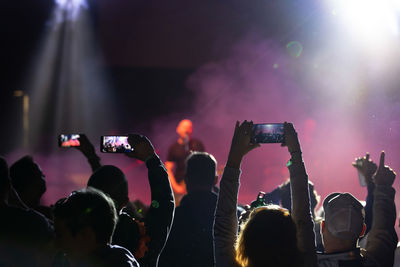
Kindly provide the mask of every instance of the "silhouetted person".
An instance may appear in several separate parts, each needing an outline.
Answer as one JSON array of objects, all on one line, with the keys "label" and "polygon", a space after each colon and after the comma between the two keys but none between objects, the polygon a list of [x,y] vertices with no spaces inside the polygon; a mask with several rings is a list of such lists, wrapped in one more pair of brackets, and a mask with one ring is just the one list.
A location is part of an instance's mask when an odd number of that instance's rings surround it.
[{"label": "silhouetted person", "polygon": [[161,251],[165,244],[172,222],[174,207],[174,201],[170,184],[168,178],[167,172],[163,164],[155,152],[151,142],[144,136],[133,134],[128,137],[129,143],[135,150],[125,155],[145,162],[148,169],[148,177],[150,185],[152,203],[143,221],[134,220],[131,216],[124,212],[123,209],[129,202],[128,191],[128,183],[124,174],[119,168],[109,165],[101,166],[99,159],[91,148],[92,146],[86,138],[83,143],[83,148],[80,149],[84,154],[88,158],[94,172],[89,179],[87,185],[98,189],[109,195],[113,200],[117,209],[118,221],[112,240],[112,244],[120,245],[128,249],[135,257],[139,262],[141,266],[156,266]]},{"label": "silhouetted person", "polygon": [[52,219],[51,208],[41,205],[40,202],[42,196],[46,191],[46,185],[45,176],[42,170],[39,165],[35,162],[31,156],[25,156],[20,159],[10,166],[10,175],[12,184],[19,196],[23,203],[29,207],[45,215],[48,219]]},{"label": "silhouetted person", "polygon": [[193,125],[191,121],[187,119],[183,119],[177,126],[176,131],[179,137],[178,137],[177,141],[170,146],[168,151],[167,160],[165,163],[165,166],[168,172],[169,177],[174,194],[175,200],[176,205],[178,206],[182,197],[186,194],[186,186],[184,181],[185,171],[185,160],[189,155],[191,151],[197,151],[201,152],[205,151],[204,146],[200,140],[192,138],[193,130]]},{"label": "silhouetted person", "polygon": [[276,206],[265,206],[257,208],[252,212],[249,219],[241,228],[240,236],[237,236],[238,226],[236,211],[241,161],[248,152],[261,145],[250,143],[251,133],[254,123],[245,121],[241,125],[237,121],[227,162],[221,181],[214,227],[215,257],[217,267],[232,267],[241,266],[245,267],[286,266],[296,267],[301,266],[312,267],[317,265],[315,250],[314,233],[309,201],[308,178],[302,158],[301,148],[292,124],[284,123],[285,135],[285,143],[291,156],[287,165],[289,169],[293,204],[291,216],[287,210]]},{"label": "silhouetted person", "polygon": [[365,228],[363,207],[359,201],[349,193],[333,193],[326,197],[323,204],[325,216],[321,229],[325,251],[325,254],[318,254],[318,260],[319,266],[377,266],[386,267],[393,266],[394,252],[396,248],[398,239],[394,227],[396,217],[395,202],[394,204],[395,191],[392,186],[396,176],[395,172],[387,166],[384,165],[385,153],[381,152],[380,163],[372,179],[375,184],[372,220],[372,224],[366,244],[365,249],[360,249],[357,244],[360,237],[364,234]]},{"label": "silhouetted person", "polygon": [[130,252],[126,249],[115,245],[111,245],[111,239],[118,219],[113,200],[97,189],[89,188],[73,192],[67,199],[63,199],[56,203],[54,210],[56,239],[56,244],[65,254],[67,261],[56,261],[53,266],[83,266],[87,267],[130,266],[139,266]]},{"label": "silhouetted person", "polygon": [[[269,193],[265,194],[264,199],[265,203],[268,204],[273,203],[271,204],[279,205],[286,209],[291,213],[292,211],[292,204],[291,191],[290,180],[288,180]],[[315,223],[314,228],[316,239],[317,251],[323,251],[322,238],[320,232],[320,225],[321,217],[316,216],[315,209],[319,202],[320,197],[317,193],[314,188],[314,184],[309,180],[308,185],[309,195],[312,215]]]},{"label": "silhouetted person", "polygon": [[212,155],[205,152],[194,152],[187,158],[186,163],[185,183],[188,193],[182,199],[179,207],[176,207],[173,225],[165,247],[160,258],[160,267],[205,266],[213,266],[214,260],[212,230],[217,199],[217,195],[211,190],[216,183],[218,178],[216,174],[217,163],[215,159]]},{"label": "silhouetted person", "polygon": [[51,263],[53,252],[52,247],[53,233],[53,229],[45,217],[32,209],[24,209],[17,207],[10,206],[8,200],[13,191],[9,178],[8,166],[4,159],[0,157],[0,214],[1,218],[0,223],[0,266],[45,266]]}]

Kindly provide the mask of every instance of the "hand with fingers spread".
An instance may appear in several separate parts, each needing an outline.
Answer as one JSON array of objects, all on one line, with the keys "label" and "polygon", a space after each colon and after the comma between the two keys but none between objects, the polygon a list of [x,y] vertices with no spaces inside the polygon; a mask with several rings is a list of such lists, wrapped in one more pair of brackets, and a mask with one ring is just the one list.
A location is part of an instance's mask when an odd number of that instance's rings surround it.
[{"label": "hand with fingers spread", "polygon": [[377,170],[377,166],[375,162],[373,162],[370,158],[370,153],[369,155],[368,151],[364,157],[359,157],[354,160],[356,161],[351,164],[364,176],[367,183],[367,184],[371,184],[372,182],[372,177],[376,171]]},{"label": "hand with fingers spread", "polygon": [[384,163],[385,159],[385,153],[386,152],[382,151],[380,157],[379,167],[378,167],[376,172],[373,177],[373,180],[376,185],[381,185],[392,186],[396,176],[396,174],[390,167],[385,165]]},{"label": "hand with fingers spread", "polygon": [[234,133],[232,140],[230,151],[228,157],[227,166],[233,168],[240,168],[240,164],[243,157],[247,153],[255,148],[261,146],[258,144],[253,144],[250,142],[253,125],[252,121],[249,122],[245,120],[241,125],[238,120],[236,123]]},{"label": "hand with fingers spread", "polygon": [[136,134],[129,134],[128,138],[128,142],[133,149],[133,151],[129,153],[124,153],[129,157],[139,159],[139,160],[144,161],[149,158],[155,155],[155,151],[153,146],[152,144],[147,137],[142,135]]}]

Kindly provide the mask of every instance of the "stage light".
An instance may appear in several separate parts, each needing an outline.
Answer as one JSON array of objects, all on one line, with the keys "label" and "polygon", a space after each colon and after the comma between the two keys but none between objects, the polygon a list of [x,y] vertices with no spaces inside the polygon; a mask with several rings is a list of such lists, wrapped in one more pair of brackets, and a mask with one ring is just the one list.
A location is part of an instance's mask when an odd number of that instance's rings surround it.
[{"label": "stage light", "polygon": [[[58,13],[56,21],[59,23],[66,19],[69,20],[76,20],[77,17],[81,8],[87,8],[88,6],[86,0],[54,0],[58,8]],[[65,12],[63,17],[59,17],[61,16],[60,12]]]},{"label": "stage light", "polygon": [[87,4],[85,0],[55,0],[56,4],[63,7],[70,7],[68,8],[74,7],[87,6]]},{"label": "stage light", "polygon": [[350,36],[362,42],[370,42],[375,45],[378,44],[382,44],[389,38],[399,35],[399,19],[400,1],[388,0],[331,0],[330,3],[331,12],[336,18],[341,19],[339,23],[343,23],[343,28],[349,31]]}]

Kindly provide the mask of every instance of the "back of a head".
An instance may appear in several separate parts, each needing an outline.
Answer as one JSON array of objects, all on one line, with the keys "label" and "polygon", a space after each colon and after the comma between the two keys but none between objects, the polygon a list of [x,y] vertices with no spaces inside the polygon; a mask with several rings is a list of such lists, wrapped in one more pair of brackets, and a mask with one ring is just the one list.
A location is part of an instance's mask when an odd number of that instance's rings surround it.
[{"label": "back of a head", "polygon": [[125,176],[123,172],[118,168],[114,166],[110,165],[104,165],[95,171],[91,176],[88,181],[87,186],[95,188],[109,195],[115,202],[117,209],[121,209],[129,200],[128,195],[128,184]]},{"label": "back of a head", "polygon": [[331,234],[335,237],[342,240],[347,241],[356,242],[363,230],[364,224],[364,210],[362,204],[353,196],[349,193],[332,193],[324,200],[323,205],[324,210],[325,214],[325,222],[326,226]]},{"label": "back of a head", "polygon": [[0,157],[0,196],[4,196],[4,195],[8,190],[10,181],[9,180],[9,174],[8,165],[6,161],[3,157]]},{"label": "back of a head", "polygon": [[38,175],[38,168],[32,157],[27,155],[23,157],[11,165],[10,170],[10,175],[12,184],[15,189],[19,192],[29,188],[32,182],[35,177],[35,175]]},{"label": "back of a head", "polygon": [[215,159],[211,154],[204,152],[193,152],[186,160],[186,164],[185,181],[187,188],[188,192],[200,190],[208,190],[210,191],[214,184],[216,173],[217,163]]},{"label": "back of a head", "polygon": [[287,210],[275,205],[260,207],[254,210],[243,227],[239,237],[236,249],[236,261],[242,266],[250,267],[267,266],[301,266],[301,263],[297,246],[296,230],[296,226],[289,214]]},{"label": "back of a head", "polygon": [[[291,211],[291,199],[292,201],[291,196],[290,182],[288,179],[288,181],[279,186],[280,198],[282,207],[288,209],[290,213]],[[313,217],[315,217],[315,209],[319,202],[319,197],[314,188],[314,184],[310,181],[308,181],[309,190],[310,204]]]},{"label": "back of a head", "polygon": [[78,191],[73,192],[66,200],[61,203],[57,203],[54,209],[54,216],[56,220],[62,220],[65,224],[73,236],[81,230],[87,227],[91,228],[95,234],[97,242],[104,244],[109,243],[113,234],[117,220],[117,213],[113,201],[102,192],[89,186],[88,188]]}]

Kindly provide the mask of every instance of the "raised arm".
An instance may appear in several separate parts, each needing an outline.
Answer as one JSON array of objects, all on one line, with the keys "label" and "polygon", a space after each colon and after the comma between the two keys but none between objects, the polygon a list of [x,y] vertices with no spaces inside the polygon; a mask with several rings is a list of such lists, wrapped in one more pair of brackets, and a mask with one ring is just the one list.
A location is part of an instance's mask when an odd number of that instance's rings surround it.
[{"label": "raised arm", "polygon": [[367,154],[363,157],[356,158],[356,160],[352,164],[364,178],[367,186],[368,193],[366,199],[365,214],[365,218],[366,230],[364,234],[365,236],[369,232],[372,226],[373,207],[374,197],[375,184],[373,182],[372,178],[377,169],[377,165],[370,159],[369,153],[365,153]]},{"label": "raised arm", "polygon": [[396,248],[398,240],[394,227],[396,217],[395,202],[394,204],[395,191],[392,186],[396,176],[396,173],[388,166],[384,166],[385,157],[385,153],[382,151],[380,158],[379,166],[373,178],[375,185],[373,211],[372,226],[368,236],[366,247],[366,259],[376,266],[385,267],[393,266],[394,252]]},{"label": "raised arm", "polygon": [[157,266],[158,259],[167,239],[172,223],[174,211],[174,199],[167,172],[164,165],[155,152],[151,143],[145,136],[137,135],[129,135],[128,141],[135,150],[131,153],[127,153],[128,156],[144,161],[148,169],[148,176],[151,192],[151,205],[149,210],[145,219],[146,232],[150,237],[150,241],[148,245],[148,250],[143,258],[139,260],[141,266]]},{"label": "raised arm", "polygon": [[243,156],[253,149],[259,146],[258,144],[250,144],[250,135],[253,123],[245,121],[240,125],[238,121],[236,124],[228,159],[220,184],[220,189],[216,211],[214,229],[215,262],[217,267],[229,267],[238,266],[235,260],[235,251],[234,247],[236,242],[237,236],[238,224],[236,212],[238,191],[239,187],[240,167]]},{"label": "raised arm", "polygon": [[79,138],[80,146],[75,147],[77,149],[82,152],[82,153],[87,159],[90,165],[93,172],[97,170],[97,169],[101,167],[100,158],[96,153],[94,147],[90,141],[85,134],[81,134]]},{"label": "raised arm", "polygon": [[302,157],[302,153],[297,134],[292,124],[285,122],[284,126],[285,134],[285,143],[291,156],[291,157],[287,165],[290,173],[290,178],[292,201],[292,213],[291,215],[296,225],[297,231],[297,241],[299,250],[304,254],[305,266],[317,266],[314,226],[310,207],[310,203],[308,181],[308,177]]}]

